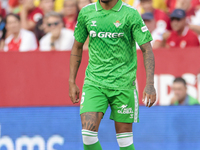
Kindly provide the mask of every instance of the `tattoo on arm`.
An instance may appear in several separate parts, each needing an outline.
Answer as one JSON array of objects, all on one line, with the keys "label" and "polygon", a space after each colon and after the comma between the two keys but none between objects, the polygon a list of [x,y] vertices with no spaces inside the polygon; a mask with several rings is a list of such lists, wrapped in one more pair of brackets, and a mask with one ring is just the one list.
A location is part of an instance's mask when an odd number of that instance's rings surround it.
[{"label": "tattoo on arm", "polygon": [[74,56],[79,58],[81,58],[77,60],[78,64],[78,68],[80,65],[82,56],[71,54],[71,56]]},{"label": "tattoo on arm", "polygon": [[79,67],[81,63],[81,59],[76,61],[78,62],[78,66]]},{"label": "tattoo on arm", "polygon": [[146,84],[149,85],[153,85],[154,83],[154,75],[155,63],[154,56],[150,42],[146,43],[140,46],[141,50],[142,50],[143,54],[144,63],[146,71],[146,77],[147,79]]},{"label": "tattoo on arm", "polygon": [[87,112],[82,114],[81,113],[82,127],[84,129],[86,129],[92,131],[96,131],[98,130],[98,126],[99,126],[97,122],[98,122],[98,112]]},{"label": "tattoo on arm", "polygon": [[81,56],[76,55],[72,54],[70,55],[72,56],[81,57]]}]

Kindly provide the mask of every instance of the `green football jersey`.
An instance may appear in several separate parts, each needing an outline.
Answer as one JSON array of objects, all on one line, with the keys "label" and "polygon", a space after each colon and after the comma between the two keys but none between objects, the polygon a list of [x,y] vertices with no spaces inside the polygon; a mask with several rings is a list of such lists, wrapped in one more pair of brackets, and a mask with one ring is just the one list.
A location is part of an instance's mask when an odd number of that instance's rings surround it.
[{"label": "green football jersey", "polygon": [[86,74],[84,84],[94,85],[99,87],[119,90],[122,89],[127,89],[134,88],[134,82],[136,78],[137,64],[136,42],[140,45],[144,44],[152,40],[152,37],[140,15],[136,9],[125,3],[119,0],[115,6],[112,9],[108,10],[103,9],[99,2],[93,3],[88,5],[81,10],[78,17],[78,21],[75,30],[74,35],[77,42],[84,43],[89,35],[89,63],[86,70]]}]

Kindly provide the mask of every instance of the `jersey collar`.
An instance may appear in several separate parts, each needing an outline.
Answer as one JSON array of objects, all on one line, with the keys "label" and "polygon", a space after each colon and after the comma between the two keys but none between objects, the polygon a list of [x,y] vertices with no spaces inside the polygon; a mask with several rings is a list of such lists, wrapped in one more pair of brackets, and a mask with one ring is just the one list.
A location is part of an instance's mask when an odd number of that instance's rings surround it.
[{"label": "jersey collar", "polygon": [[[117,4],[110,10],[116,11],[120,11],[123,4],[121,0],[118,0]],[[98,11],[103,10],[103,9],[99,1],[99,0],[96,2],[96,11]]]}]

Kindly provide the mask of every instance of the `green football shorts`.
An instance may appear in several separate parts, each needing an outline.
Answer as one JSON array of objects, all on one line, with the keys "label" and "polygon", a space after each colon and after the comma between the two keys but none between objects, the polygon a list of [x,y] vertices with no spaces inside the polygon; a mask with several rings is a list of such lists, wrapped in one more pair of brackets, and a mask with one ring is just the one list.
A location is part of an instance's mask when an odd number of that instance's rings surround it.
[{"label": "green football shorts", "polygon": [[128,123],[139,122],[139,109],[138,94],[136,89],[124,90],[114,90],[96,87],[91,85],[84,85],[83,88],[82,92],[82,96],[80,106],[80,114],[87,112],[102,112],[105,114],[109,104],[111,108],[110,120],[111,119],[117,122]]}]

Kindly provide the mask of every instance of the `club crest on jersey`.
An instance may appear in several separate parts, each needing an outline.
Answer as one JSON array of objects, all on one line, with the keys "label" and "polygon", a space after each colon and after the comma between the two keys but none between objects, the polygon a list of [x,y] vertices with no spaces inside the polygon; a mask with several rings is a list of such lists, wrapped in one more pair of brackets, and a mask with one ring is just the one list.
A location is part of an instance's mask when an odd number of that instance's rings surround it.
[{"label": "club crest on jersey", "polygon": [[118,28],[122,23],[119,22],[121,21],[115,21],[117,22],[113,24]]},{"label": "club crest on jersey", "polygon": [[96,21],[92,21],[92,25],[90,26],[97,26],[96,23]]}]

